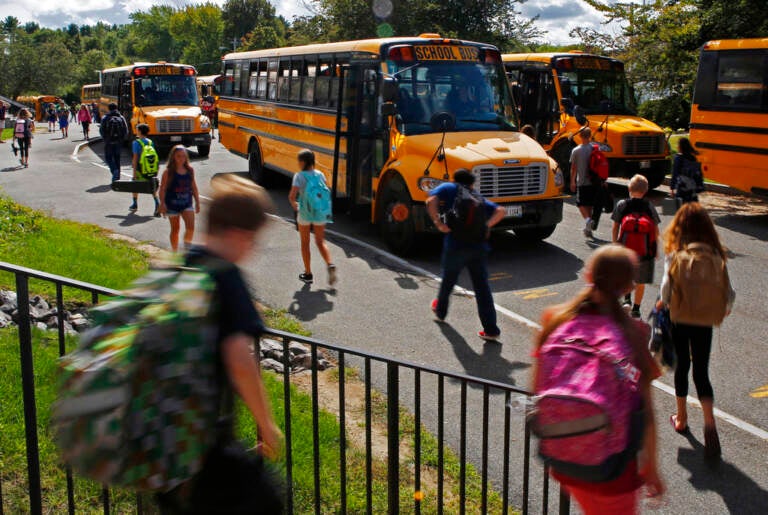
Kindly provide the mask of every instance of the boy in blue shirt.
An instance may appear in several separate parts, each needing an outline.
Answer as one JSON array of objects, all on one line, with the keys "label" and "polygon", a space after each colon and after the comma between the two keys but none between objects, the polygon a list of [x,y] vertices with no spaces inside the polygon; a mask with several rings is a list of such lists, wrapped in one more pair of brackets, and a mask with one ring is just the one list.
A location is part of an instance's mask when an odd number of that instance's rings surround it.
[{"label": "boy in blue shirt", "polygon": [[[132,144],[132,155],[133,181],[146,181],[154,179],[155,176],[148,175],[145,170],[142,170],[140,160],[143,149],[145,145],[153,146],[152,140],[148,138],[150,127],[146,124],[140,124],[136,127],[139,134],[139,138],[135,139]],[[156,189],[153,195],[155,205],[154,216],[160,217],[159,207],[160,203]],[[137,205],[138,193],[132,193],[133,201],[129,209],[131,211],[137,211],[138,207]]]},{"label": "boy in blue shirt", "polygon": [[499,223],[505,216],[505,209],[481,197],[472,190],[472,195],[482,200],[485,213],[486,236],[480,241],[464,241],[452,234],[452,230],[446,223],[445,216],[453,207],[460,188],[466,188],[471,191],[476,177],[466,169],[460,169],[454,172],[453,181],[442,184],[431,191],[426,202],[427,210],[436,228],[445,235],[444,239],[442,259],[442,280],[438,296],[432,303],[432,310],[439,321],[443,321],[447,315],[449,298],[462,270],[466,267],[469,272],[475,294],[478,312],[483,328],[477,335],[486,340],[497,340],[500,335],[495,308],[488,277],[487,258],[490,249],[487,240],[491,227]]}]

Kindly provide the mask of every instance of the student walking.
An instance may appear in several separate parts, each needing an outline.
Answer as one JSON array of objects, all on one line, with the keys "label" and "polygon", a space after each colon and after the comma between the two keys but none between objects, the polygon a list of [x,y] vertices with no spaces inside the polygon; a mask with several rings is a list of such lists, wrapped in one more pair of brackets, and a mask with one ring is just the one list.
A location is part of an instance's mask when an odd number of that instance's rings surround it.
[{"label": "student walking", "polygon": [[578,134],[582,142],[572,150],[570,161],[571,165],[571,178],[570,183],[571,191],[576,191],[576,202],[580,213],[585,222],[583,233],[585,237],[592,238],[594,229],[596,228],[593,224],[592,213],[599,185],[594,184],[590,172],[591,155],[593,150],[592,146],[591,129],[585,127]]},{"label": "student walking", "polygon": [[586,266],[584,278],[588,286],[569,302],[545,309],[542,318],[542,329],[537,337],[534,350],[533,389],[538,398],[531,430],[541,438],[539,453],[550,466],[552,475],[580,505],[585,515],[638,514],[638,491],[644,484],[649,496],[661,496],[665,489],[659,473],[657,458],[657,438],[651,384],[661,373],[647,349],[648,329],[642,322],[632,320],[621,307],[617,298],[631,290],[636,272],[636,258],[633,252],[618,245],[606,245],[594,252]]},{"label": "student walking", "polygon": [[84,138],[87,142],[89,139],[89,130],[92,119],[91,115],[86,105],[82,104],[77,114],[77,120],[81,125],[83,132]]},{"label": "student walking", "polygon": [[698,202],[698,193],[705,191],[703,173],[702,175],[701,164],[695,156],[699,154],[693,147],[688,138],[681,138],[678,142],[679,153],[674,156],[670,186],[671,193],[674,198],[678,199],[680,204],[688,202]]},{"label": "student walking", "polygon": [[28,110],[23,107],[18,114],[14,129],[14,137],[18,143],[20,158],[20,164],[24,166],[24,168],[28,168],[29,155],[29,151],[34,132],[34,121],[30,119],[30,114]]},{"label": "student walking", "polygon": [[159,194],[160,198],[159,213],[168,217],[171,226],[170,241],[173,252],[178,250],[180,226],[180,217],[185,222],[184,244],[185,248],[189,248],[194,237],[195,221],[195,215],[200,212],[200,203],[198,190],[194,175],[194,169],[190,164],[187,150],[182,145],[176,145],[171,151],[166,168],[162,176]]},{"label": "student walking", "polygon": [[[159,169],[159,157],[152,141],[148,136],[150,129],[147,124],[138,124],[137,129],[139,136],[132,142],[132,159],[133,181],[156,181]],[[153,191],[154,207],[154,216],[158,218],[161,214],[159,210],[160,204],[157,191]],[[130,211],[138,211],[138,193],[132,193],[133,201],[129,208]]]},{"label": "student walking", "polygon": [[120,156],[123,144],[128,134],[128,127],[124,117],[119,113],[117,104],[109,103],[109,113],[103,117],[100,126],[100,134],[104,141],[104,147],[105,161],[109,168],[113,182],[120,180]]},{"label": "student walking", "polygon": [[48,132],[55,132],[56,128],[57,118],[56,109],[52,103],[47,106],[46,112],[48,124]]},{"label": "student walking", "polygon": [[705,455],[708,459],[718,459],[722,454],[714,416],[714,395],[708,371],[712,340],[713,326],[719,326],[732,309],[735,293],[731,285],[726,264],[727,256],[711,219],[704,208],[696,202],[682,204],[665,234],[665,268],[661,288],[661,298],[656,306],[660,309],[666,305],[670,309],[671,332],[676,351],[677,363],[674,376],[677,412],[669,418],[675,432],[685,434],[689,431],[687,407],[688,385],[688,373],[692,366],[693,379],[703,411],[704,423]]},{"label": "student walking", "polygon": [[645,197],[649,188],[648,180],[643,176],[638,174],[631,178],[628,186],[630,198],[620,201],[617,205],[612,215],[613,224],[612,233],[612,242],[621,244],[635,252],[639,262],[634,291],[634,304],[632,304],[631,295],[627,294],[625,298],[625,307],[631,307],[631,315],[635,318],[641,318],[640,310],[645,290],[645,284],[653,284],[655,261],[658,255],[657,246],[660,218],[656,209]]},{"label": "student walking", "polygon": [[447,316],[450,296],[462,270],[467,267],[473,285],[478,313],[483,329],[477,333],[479,337],[488,340],[497,340],[500,335],[496,312],[488,277],[487,258],[490,248],[488,241],[490,229],[505,217],[505,209],[485,199],[473,190],[475,176],[467,170],[459,169],[454,172],[453,181],[444,183],[432,190],[427,200],[427,211],[435,226],[444,236],[442,259],[442,280],[437,298],[432,301],[431,309],[439,321],[443,321]]},{"label": "student walking", "polygon": [[58,113],[59,127],[62,133],[62,138],[68,138],[68,130],[70,113],[68,109],[62,107]]},{"label": "student walking", "polygon": [[289,201],[295,213],[300,238],[301,254],[304,267],[304,271],[299,275],[299,279],[307,284],[312,284],[314,279],[311,267],[310,233],[314,232],[316,245],[327,266],[328,280],[329,285],[333,286],[337,280],[337,273],[336,266],[332,261],[325,237],[325,226],[332,221],[332,204],[330,192],[323,173],[315,169],[315,154],[310,150],[306,149],[298,152],[298,164],[301,171],[293,175],[293,181],[289,196]]}]

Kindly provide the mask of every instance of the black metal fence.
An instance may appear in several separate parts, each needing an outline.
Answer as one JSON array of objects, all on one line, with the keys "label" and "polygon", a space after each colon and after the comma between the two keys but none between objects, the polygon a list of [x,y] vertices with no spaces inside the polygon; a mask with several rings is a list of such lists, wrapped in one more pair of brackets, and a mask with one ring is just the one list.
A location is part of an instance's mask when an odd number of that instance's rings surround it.
[{"label": "black metal fence", "polygon": [[[419,514],[425,501],[421,494],[425,489],[432,491],[430,509],[440,513],[465,513],[471,496],[473,511],[506,513],[514,507],[525,513],[548,513],[550,505],[558,504],[559,513],[569,513],[569,499],[563,492],[550,488],[549,475],[531,455],[531,436],[527,420],[511,406],[525,403],[528,392],[510,385],[395,359],[270,329],[267,336],[281,343],[283,348],[282,386],[285,445],[286,504],[288,513],[308,510],[317,514],[324,513],[323,492],[325,485],[321,469],[320,417],[332,398],[335,405],[339,430],[338,439],[338,493],[333,512],[344,513],[350,511],[347,495],[350,485],[348,450],[350,429],[364,431],[361,445],[364,458],[364,504],[366,513],[374,514],[374,505],[382,505],[374,489],[374,460],[386,461],[386,511],[391,514],[407,511]],[[116,295],[114,290],[0,262],[0,270],[14,274],[18,307],[18,334],[26,446],[27,480],[30,514],[42,514],[44,509],[40,459],[31,319],[29,309],[29,279],[50,283],[55,286],[58,345],[58,356],[65,355],[65,288],[87,292],[92,303],[98,303],[101,297]],[[309,348],[312,362],[303,388],[311,397],[312,479],[311,500],[300,509],[295,506],[294,475],[294,446],[292,388],[298,376],[291,372],[291,342],[298,342]],[[352,429],[348,422],[350,408],[347,396],[351,380],[363,385],[362,418]],[[317,364],[324,355],[332,358],[337,366],[334,382],[321,382]],[[67,510],[70,515],[77,512],[74,476],[66,469]],[[110,514],[110,489],[102,488],[100,503],[105,514]],[[402,431],[403,413],[407,413],[412,430],[406,443]],[[0,470],[0,515],[3,514],[3,479],[10,471]],[[426,464],[424,435],[432,435],[430,456]],[[146,499],[136,496],[136,513],[146,512]],[[458,461],[458,470],[449,474],[446,469],[449,456]],[[386,439],[386,452],[374,449],[376,439]],[[412,503],[400,497],[404,490],[414,493]],[[408,468],[403,465],[403,444],[408,447]],[[357,369],[359,378],[347,377],[347,368]],[[384,429],[377,429],[376,415],[382,417]],[[430,485],[425,484],[424,471],[430,471]],[[1,377],[0,381],[18,381],[17,377]],[[329,392],[332,383],[337,391]]]}]

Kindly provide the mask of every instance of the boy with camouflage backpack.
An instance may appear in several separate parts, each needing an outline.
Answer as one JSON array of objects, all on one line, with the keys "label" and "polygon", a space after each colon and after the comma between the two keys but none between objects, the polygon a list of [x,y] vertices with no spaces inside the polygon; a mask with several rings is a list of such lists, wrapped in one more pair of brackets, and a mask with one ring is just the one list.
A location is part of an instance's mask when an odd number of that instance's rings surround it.
[{"label": "boy with camouflage backpack", "polygon": [[262,453],[274,459],[279,446],[280,432],[273,420],[258,368],[249,348],[264,329],[236,263],[248,257],[257,234],[266,222],[270,204],[262,190],[242,179],[229,176],[214,182],[215,191],[209,212],[206,246],[191,249],[182,267],[152,272],[122,296],[93,310],[94,327],[75,352],[63,358],[62,390],[53,412],[55,435],[63,458],[78,474],[111,485],[156,493],[162,513],[281,513],[283,503],[277,487],[265,471],[260,457],[249,455],[234,441],[232,389],[240,395],[258,425]]}]

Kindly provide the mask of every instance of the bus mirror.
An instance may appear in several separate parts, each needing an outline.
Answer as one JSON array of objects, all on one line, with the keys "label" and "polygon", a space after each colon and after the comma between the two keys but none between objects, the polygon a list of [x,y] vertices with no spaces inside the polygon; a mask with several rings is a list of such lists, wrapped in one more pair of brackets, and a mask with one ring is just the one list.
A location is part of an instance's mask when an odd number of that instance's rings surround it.
[{"label": "bus mirror", "polygon": [[396,79],[388,77],[383,77],[381,85],[381,95],[384,102],[395,102],[398,97],[398,85]]},{"label": "bus mirror", "polygon": [[381,115],[385,117],[393,116],[393,115],[397,114],[397,110],[395,104],[391,102],[388,102],[381,105]]},{"label": "bus mirror", "polygon": [[585,114],[583,110],[580,106],[575,106],[573,110],[574,114],[574,116],[578,124],[583,126],[588,124],[588,119]]}]

